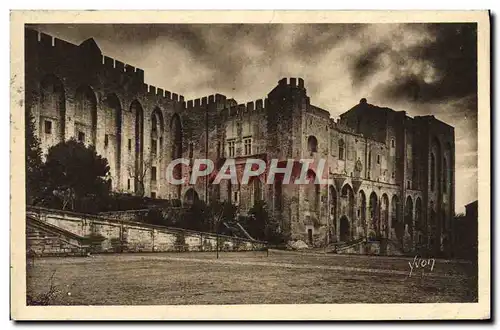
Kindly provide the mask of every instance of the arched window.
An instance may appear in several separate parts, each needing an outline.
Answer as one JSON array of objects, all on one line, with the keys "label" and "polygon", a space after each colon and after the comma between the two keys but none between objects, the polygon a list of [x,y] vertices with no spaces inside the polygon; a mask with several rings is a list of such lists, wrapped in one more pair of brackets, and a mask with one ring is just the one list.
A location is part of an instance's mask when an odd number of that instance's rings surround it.
[{"label": "arched window", "polygon": [[392,209],[391,210],[391,222],[392,228],[397,228],[397,227],[399,223],[399,200],[397,196],[395,194],[392,198],[391,205]]},{"label": "arched window", "polygon": [[411,196],[408,196],[406,200],[405,207],[405,216],[404,214],[405,220],[405,224],[407,224],[411,230],[413,223],[413,202],[411,198]]},{"label": "arched window", "polygon": [[317,145],[318,143],[316,137],[311,135],[311,136],[308,137],[308,151],[313,152],[317,152]]},{"label": "arched window", "polygon": [[156,115],[153,115],[152,118],[152,132],[156,132],[155,133],[157,132],[157,128],[158,122],[157,124],[157,119]]},{"label": "arched window", "polygon": [[344,158],[345,148],[345,144],[343,140],[341,139],[340,139],[338,144],[339,158],[340,160],[344,160],[345,156]]},{"label": "arched window", "polygon": [[384,235],[388,235],[389,225],[389,200],[388,195],[384,193],[381,198],[380,212],[381,224],[380,229],[380,233]]},{"label": "arched window", "polygon": [[[330,213],[332,216],[334,221],[335,219],[336,221],[337,205],[337,194],[335,188],[332,186],[329,187],[330,197]],[[334,223],[335,225],[335,222]]]},{"label": "arched window", "polygon": [[171,150],[172,155],[172,159],[177,159],[182,157],[182,129],[181,122],[180,118],[178,114],[175,114],[172,118],[170,126],[171,136],[172,149]]},{"label": "arched window", "polygon": [[320,200],[320,188],[319,184],[316,183],[316,175],[313,170],[309,170],[307,173],[307,178],[308,182],[307,187],[307,197],[310,203],[311,203],[312,209],[313,211],[317,211],[319,210]]},{"label": "arched window", "polygon": [[363,226],[365,225],[366,217],[366,198],[365,194],[363,190],[360,190],[359,195],[359,212],[358,216]]},{"label": "arched window", "polygon": [[355,205],[354,204],[354,192],[352,188],[349,184],[345,184],[342,189],[341,192],[341,196],[343,197],[343,201],[345,213],[345,215],[347,215],[349,219],[353,220],[354,218]]},{"label": "arched window", "polygon": [[378,200],[377,196],[374,191],[370,194],[369,205],[369,214],[371,222],[371,224],[376,231],[377,231],[378,223]]},{"label": "arched window", "polygon": [[199,197],[197,192],[192,188],[191,188],[187,190],[184,196],[184,204],[191,205],[198,202],[199,201]]},{"label": "arched window", "polygon": [[424,229],[424,225],[422,222],[422,203],[420,198],[417,198],[415,206],[415,226],[418,230],[422,230]]}]

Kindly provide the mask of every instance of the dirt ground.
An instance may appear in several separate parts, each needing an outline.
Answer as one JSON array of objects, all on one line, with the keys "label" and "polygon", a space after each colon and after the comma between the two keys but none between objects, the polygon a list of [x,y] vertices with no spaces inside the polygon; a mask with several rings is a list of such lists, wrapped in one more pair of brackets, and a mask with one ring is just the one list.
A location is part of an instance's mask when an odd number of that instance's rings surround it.
[{"label": "dirt ground", "polygon": [[47,292],[52,284],[54,294],[50,300],[51,305],[167,305],[190,304],[261,304],[334,303],[401,303],[472,302],[477,301],[477,276],[469,263],[437,260],[432,271],[427,266],[424,272],[414,269],[410,277],[410,264],[414,259],[390,257],[332,255],[279,251],[271,250],[268,255],[264,252],[238,252],[220,253],[219,260],[214,253],[199,253],[116,254],[76,257],[38,258],[28,267],[27,282],[27,292],[32,296],[38,297]]}]

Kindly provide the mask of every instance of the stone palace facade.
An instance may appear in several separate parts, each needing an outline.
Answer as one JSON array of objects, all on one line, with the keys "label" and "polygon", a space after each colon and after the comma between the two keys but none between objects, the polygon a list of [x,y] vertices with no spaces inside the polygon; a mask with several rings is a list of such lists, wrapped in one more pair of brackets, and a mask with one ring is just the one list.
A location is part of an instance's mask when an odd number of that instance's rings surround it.
[{"label": "stone palace facade", "polygon": [[[347,242],[366,237],[392,241],[405,251],[431,251],[445,254],[453,249],[452,222],[454,216],[455,162],[454,128],[430,115],[411,118],[405,112],[372,105],[365,98],[334,121],[327,110],[314,106],[307,94],[306,86],[302,78],[283,78],[274,86],[265,99],[241,104],[219,93],[193,100],[185,100],[183,96],[144,83],[144,71],[103,55],[93,38],[76,45],[30,29],[25,29],[25,85],[26,107],[35,117],[38,136],[44,152],[51,146],[72,137],[87,144],[94,145],[98,153],[107,158],[111,169],[111,183],[113,191],[134,193],[139,189],[138,178],[142,177],[141,193],[153,198],[176,199],[188,203],[194,200],[231,200],[243,214],[258,200],[265,200],[270,211],[280,222],[283,231],[312,245],[320,246],[327,242]],[[168,162],[181,157],[190,159],[209,158],[219,167],[226,158],[234,158],[239,165],[247,158],[260,158],[268,162],[272,159],[325,159],[329,178],[333,180],[333,184],[284,185],[277,181],[270,185],[256,178],[247,185],[225,183],[211,186],[208,178],[193,185],[176,186],[168,184],[165,178]],[[308,176],[315,177],[316,173],[311,169]]]}]

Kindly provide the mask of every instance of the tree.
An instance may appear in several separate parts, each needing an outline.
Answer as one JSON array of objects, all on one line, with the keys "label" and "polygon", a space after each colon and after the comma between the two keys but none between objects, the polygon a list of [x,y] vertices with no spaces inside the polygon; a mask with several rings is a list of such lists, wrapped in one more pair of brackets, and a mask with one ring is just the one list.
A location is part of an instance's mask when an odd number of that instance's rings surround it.
[{"label": "tree", "polygon": [[41,192],[41,170],[43,162],[42,161],[42,151],[40,147],[40,142],[35,133],[35,122],[34,117],[29,109],[27,108],[25,120],[25,144],[26,184],[26,203],[31,204],[35,203]]},{"label": "tree", "polygon": [[235,221],[236,215],[237,207],[230,202],[226,201],[223,202],[215,201],[211,203],[210,202],[207,214],[208,218],[209,224],[213,231],[219,232],[224,231],[224,222],[229,223]]},{"label": "tree", "polygon": [[[94,207],[98,203],[106,200],[110,190],[109,184],[107,180],[110,168],[107,159],[97,154],[93,146],[86,146],[82,143],[72,139],[51,147],[48,152],[46,160],[42,168],[43,181],[45,186],[44,191],[45,196],[49,198],[53,196],[61,202],[61,206],[63,210],[67,208],[74,210],[85,211],[86,206],[90,205]],[[75,208],[75,201],[79,203]]]},{"label": "tree", "polygon": [[252,208],[248,211],[249,216],[244,218],[244,222],[243,226],[253,238],[260,240],[266,240],[266,230],[269,220],[269,215],[267,211],[265,202],[261,201],[256,201]]},{"label": "tree", "polygon": [[189,208],[183,214],[183,218],[182,223],[185,228],[193,230],[204,231],[208,231],[211,229],[210,220],[210,208],[206,205],[204,201],[196,199]]},{"label": "tree", "polygon": [[244,226],[251,236],[256,239],[263,240],[276,244],[280,244],[285,242],[286,238],[281,231],[278,221],[274,217],[270,216],[267,207],[266,203],[263,201],[256,201],[252,207],[249,212],[249,217],[247,217]]},{"label": "tree", "polygon": [[155,159],[149,157],[141,162],[137,162],[133,160],[128,164],[127,169],[129,176],[133,178],[135,186],[135,195],[140,197],[144,197],[145,191],[145,183],[146,175],[153,165],[154,161],[156,161],[161,165],[162,156],[155,156]]}]

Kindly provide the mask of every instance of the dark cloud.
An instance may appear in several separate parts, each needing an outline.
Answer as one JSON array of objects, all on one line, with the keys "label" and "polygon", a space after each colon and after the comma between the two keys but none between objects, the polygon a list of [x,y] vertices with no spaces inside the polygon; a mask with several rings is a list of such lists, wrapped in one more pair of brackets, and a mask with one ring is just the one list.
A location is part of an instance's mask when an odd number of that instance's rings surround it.
[{"label": "dark cloud", "polygon": [[323,55],[328,51],[335,47],[339,43],[353,36],[358,33],[363,29],[366,28],[366,24],[307,24],[301,25],[297,25],[302,28],[302,32],[293,43],[293,56],[300,58],[307,58],[310,60]]},{"label": "dark cloud", "polygon": [[[385,45],[375,45],[372,49],[379,50],[381,46],[387,53],[391,60],[390,64],[394,77],[390,80],[381,84],[377,90],[383,96],[388,99],[405,99],[420,103],[430,102],[438,100],[454,99],[477,94],[477,29],[476,24],[468,23],[461,24],[443,23],[441,24],[430,24],[425,25],[429,39],[422,43],[397,52],[393,51]],[[428,77],[429,72],[416,72],[405,69],[413,64],[419,64],[429,66],[432,70],[432,78]],[[410,29],[422,31],[421,26],[408,25]],[[363,54],[354,60],[363,63]],[[375,52],[375,61],[380,53]],[[371,70],[368,74],[373,74],[377,70]]]},{"label": "dark cloud", "polygon": [[354,59],[350,66],[350,71],[351,77],[355,85],[359,85],[363,83],[366,79],[370,77],[380,69],[381,69],[382,65],[380,58],[381,55],[388,50],[387,45],[383,44],[377,44],[367,49]]}]

